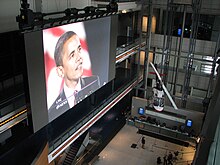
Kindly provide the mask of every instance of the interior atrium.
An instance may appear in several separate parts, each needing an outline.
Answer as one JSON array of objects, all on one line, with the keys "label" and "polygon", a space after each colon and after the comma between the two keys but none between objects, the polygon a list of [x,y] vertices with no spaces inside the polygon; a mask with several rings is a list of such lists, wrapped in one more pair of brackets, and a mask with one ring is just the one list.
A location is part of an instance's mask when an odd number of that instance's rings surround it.
[{"label": "interior atrium", "polygon": [[190,165],[217,165],[220,161],[220,131],[220,91],[219,67],[220,61],[220,0],[80,0],[19,0],[2,0],[0,4],[0,41],[1,45],[0,56],[1,61],[0,72],[0,164],[45,165],[110,165],[114,164],[127,165],[156,165],[161,164]]}]

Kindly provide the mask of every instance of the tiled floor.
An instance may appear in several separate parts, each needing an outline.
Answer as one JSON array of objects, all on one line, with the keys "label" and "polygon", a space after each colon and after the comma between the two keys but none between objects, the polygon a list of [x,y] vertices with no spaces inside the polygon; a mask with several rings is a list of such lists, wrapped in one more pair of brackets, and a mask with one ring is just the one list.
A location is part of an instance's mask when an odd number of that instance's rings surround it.
[{"label": "tiled floor", "polygon": [[[176,151],[180,151],[176,161],[172,164],[181,165],[186,165],[192,162],[195,150],[193,147],[184,147],[171,143],[157,139],[151,137],[145,136],[146,143],[145,145],[145,149],[141,148],[141,141],[142,135],[137,133],[137,128],[129,125],[125,125],[120,131],[105,148],[99,155],[99,160],[94,165],[157,165],[157,157],[161,157],[162,161],[165,154],[169,154],[169,152],[173,153]],[[137,144],[136,148],[131,147],[132,144]]]}]

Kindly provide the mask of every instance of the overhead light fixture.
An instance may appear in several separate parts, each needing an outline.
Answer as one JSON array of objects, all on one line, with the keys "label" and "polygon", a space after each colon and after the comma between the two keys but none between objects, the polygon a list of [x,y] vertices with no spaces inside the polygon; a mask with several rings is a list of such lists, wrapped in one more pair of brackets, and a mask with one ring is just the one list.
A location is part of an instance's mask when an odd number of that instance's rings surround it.
[{"label": "overhead light fixture", "polygon": [[120,11],[124,14],[128,12],[125,10]]},{"label": "overhead light fixture", "polygon": [[[76,22],[103,17],[111,15],[117,14],[118,10],[118,4],[114,1],[110,2],[109,4],[104,7],[100,7],[88,6],[82,9],[73,8],[69,8],[63,11],[57,12],[48,13],[34,12],[28,7],[30,6],[27,2],[27,0],[21,0],[21,4],[20,15],[19,15],[15,18],[19,25],[19,29],[25,31],[29,31],[35,29],[40,29],[44,28],[49,25],[53,27],[53,26],[66,24],[72,22],[70,23]],[[54,18],[55,15],[59,15],[59,17],[58,18]],[[60,13],[65,15],[61,17],[60,18]],[[48,16],[50,16],[53,15],[53,18],[48,18]]]}]

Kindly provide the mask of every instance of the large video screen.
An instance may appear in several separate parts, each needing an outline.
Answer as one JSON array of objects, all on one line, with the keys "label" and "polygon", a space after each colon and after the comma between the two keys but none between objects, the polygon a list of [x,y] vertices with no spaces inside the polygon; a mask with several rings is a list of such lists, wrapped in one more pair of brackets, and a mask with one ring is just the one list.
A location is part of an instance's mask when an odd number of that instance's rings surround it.
[{"label": "large video screen", "polygon": [[51,121],[80,102],[109,81],[109,66],[110,32],[110,18],[103,18],[101,19],[69,24],[43,30],[43,41],[44,61],[45,69],[46,91],[47,105],[49,122]]},{"label": "large video screen", "polygon": [[117,16],[110,16],[86,21],[40,30],[36,30],[24,33],[27,68],[28,84],[29,104],[31,111],[33,126],[35,132],[74,106],[73,110],[77,110],[76,104],[81,102],[85,98],[107,83],[115,77],[115,60],[117,36]]}]

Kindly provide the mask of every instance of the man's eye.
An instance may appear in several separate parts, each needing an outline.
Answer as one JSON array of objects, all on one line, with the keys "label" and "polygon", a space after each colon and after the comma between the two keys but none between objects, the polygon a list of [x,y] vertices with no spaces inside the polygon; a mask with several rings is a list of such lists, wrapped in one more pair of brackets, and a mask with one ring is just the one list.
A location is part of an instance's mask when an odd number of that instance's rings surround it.
[{"label": "man's eye", "polygon": [[81,52],[82,48],[80,46],[78,49],[78,52]]},{"label": "man's eye", "polygon": [[74,53],[71,53],[69,57],[72,58],[74,57]]}]

